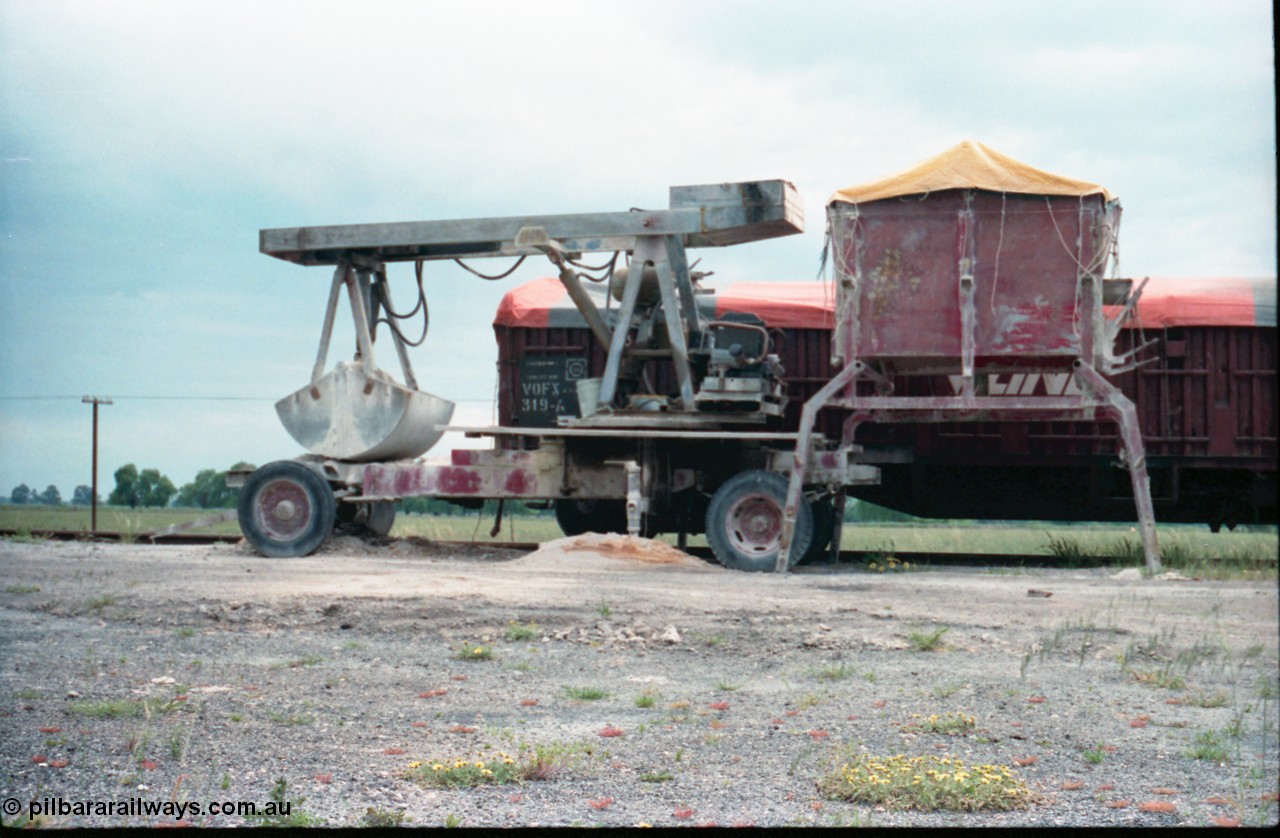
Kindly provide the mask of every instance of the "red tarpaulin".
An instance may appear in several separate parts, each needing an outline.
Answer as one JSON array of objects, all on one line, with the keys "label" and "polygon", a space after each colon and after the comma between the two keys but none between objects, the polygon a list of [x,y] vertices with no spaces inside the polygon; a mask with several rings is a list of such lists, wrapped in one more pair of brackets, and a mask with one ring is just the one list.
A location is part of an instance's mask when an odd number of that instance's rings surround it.
[{"label": "red tarpaulin", "polygon": [[[1276,278],[1151,277],[1137,307],[1137,317],[1128,325],[1148,329],[1184,326],[1276,326]],[[756,313],[769,327],[831,329],[834,321],[835,292],[828,282],[744,282],[728,284],[718,289],[716,294],[697,298],[705,317],[718,317],[730,312]],[[535,328],[560,327],[587,327],[556,277],[547,277],[522,284],[505,295],[497,311],[494,325]],[[588,286],[599,308],[605,308],[605,289],[601,286]]]}]

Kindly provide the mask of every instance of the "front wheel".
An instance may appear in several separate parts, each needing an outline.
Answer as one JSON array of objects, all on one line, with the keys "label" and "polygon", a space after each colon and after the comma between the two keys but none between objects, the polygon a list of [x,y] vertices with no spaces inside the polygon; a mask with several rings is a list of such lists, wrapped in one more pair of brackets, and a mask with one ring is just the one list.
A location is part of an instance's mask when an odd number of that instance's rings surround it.
[{"label": "front wheel", "polygon": [[269,557],[292,557],[308,555],[318,548],[334,528],[336,517],[336,500],[328,483],[314,471],[294,461],[276,461],[260,467],[249,476],[242,489],[237,509],[240,528],[245,537],[258,552]]},{"label": "front wheel", "polygon": [[[721,564],[731,569],[754,572],[771,571],[775,569],[780,547],[788,479],[775,473],[758,470],[743,472],[724,482],[711,498],[706,517],[706,537],[714,555]],[[798,506],[790,554],[792,567],[809,550],[814,534],[813,510],[807,502]]]}]

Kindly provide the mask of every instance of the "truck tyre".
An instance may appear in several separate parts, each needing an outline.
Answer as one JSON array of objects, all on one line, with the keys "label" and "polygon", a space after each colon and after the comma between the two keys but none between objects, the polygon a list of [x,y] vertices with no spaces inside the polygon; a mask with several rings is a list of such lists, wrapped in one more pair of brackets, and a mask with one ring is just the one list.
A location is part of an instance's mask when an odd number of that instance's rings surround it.
[{"label": "truck tyre", "polygon": [[[754,572],[774,571],[779,552],[788,480],[779,474],[756,470],[740,473],[724,482],[712,497],[706,517],[706,537],[714,555],[721,564],[731,569]],[[809,549],[813,536],[813,511],[808,503],[802,503],[797,510],[790,564],[794,566]]]},{"label": "truck tyre", "polygon": [[321,476],[305,466],[293,461],[276,461],[260,467],[249,476],[242,489],[237,509],[240,528],[245,537],[258,552],[269,557],[295,557],[311,554],[328,537],[335,525],[337,504],[330,486]]},{"label": "truck tyre", "polygon": [[800,558],[797,564],[806,565],[821,558],[830,544],[835,518],[834,510],[831,499],[828,497],[820,499],[809,504],[813,513],[813,536],[809,548]]},{"label": "truck tyre", "polygon": [[336,525],[340,533],[344,531],[356,535],[371,535],[384,537],[388,535],[394,523],[396,515],[396,507],[394,501],[377,501],[357,503],[337,503]]},{"label": "truck tyre", "polygon": [[625,534],[627,530],[626,511],[625,503],[618,500],[591,500],[557,499],[555,503],[555,518],[565,536],[575,536],[588,532]]}]

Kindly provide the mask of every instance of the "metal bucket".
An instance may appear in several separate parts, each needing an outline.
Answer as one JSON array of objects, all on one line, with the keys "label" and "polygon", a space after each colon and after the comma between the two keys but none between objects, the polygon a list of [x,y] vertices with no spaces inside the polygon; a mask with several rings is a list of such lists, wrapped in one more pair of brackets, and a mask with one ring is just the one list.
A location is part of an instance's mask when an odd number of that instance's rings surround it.
[{"label": "metal bucket", "polygon": [[439,441],[444,432],[437,427],[447,425],[453,415],[454,403],[427,393],[404,386],[378,368],[367,374],[359,362],[341,362],[331,371],[276,403],[277,414],[285,428],[296,441],[312,452],[330,458],[357,462],[411,459],[423,454]]}]

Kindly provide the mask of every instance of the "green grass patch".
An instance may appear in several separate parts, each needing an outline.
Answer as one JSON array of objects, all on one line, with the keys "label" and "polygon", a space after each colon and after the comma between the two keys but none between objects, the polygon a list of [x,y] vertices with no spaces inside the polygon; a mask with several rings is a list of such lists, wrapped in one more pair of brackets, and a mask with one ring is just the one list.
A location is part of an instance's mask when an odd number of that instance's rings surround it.
[{"label": "green grass patch", "polygon": [[602,688],[591,686],[567,686],[563,687],[566,694],[569,698],[582,701],[592,701],[604,699],[608,697],[608,692]]},{"label": "green grass patch", "polygon": [[471,662],[487,661],[493,659],[493,650],[491,646],[483,644],[461,644],[454,649],[453,659]]},{"label": "green grass patch", "polygon": [[946,625],[936,627],[931,631],[927,632],[921,631],[914,631],[908,634],[908,638],[914,648],[918,651],[927,652],[940,650],[943,646],[941,639],[950,629]]},{"label": "green grass patch", "polygon": [[539,634],[539,625],[535,622],[531,622],[526,624],[513,620],[509,622],[504,636],[506,640],[510,642],[526,642],[536,640]]}]

